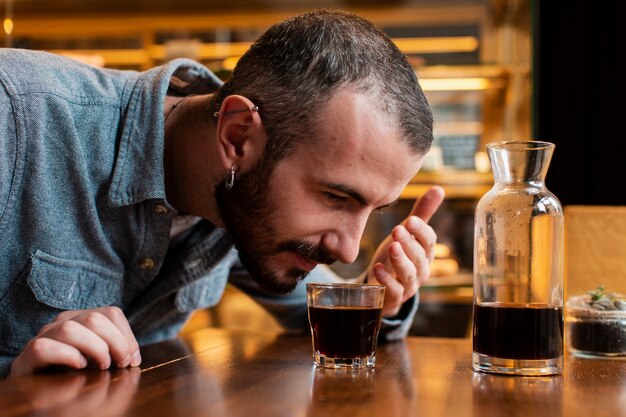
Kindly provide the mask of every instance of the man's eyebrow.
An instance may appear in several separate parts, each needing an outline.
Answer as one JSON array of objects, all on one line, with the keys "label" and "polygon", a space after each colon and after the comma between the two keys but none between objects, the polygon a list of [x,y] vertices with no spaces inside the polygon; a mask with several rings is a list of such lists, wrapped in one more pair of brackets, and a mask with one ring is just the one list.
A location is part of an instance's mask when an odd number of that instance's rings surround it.
[{"label": "man's eyebrow", "polygon": [[[345,193],[358,202],[360,206],[364,207],[368,205],[368,203],[364,196],[358,191],[351,187],[345,184],[337,183],[331,183],[324,182],[322,185],[339,192]],[[394,201],[390,203],[376,208],[378,210],[386,208],[395,204],[399,201],[399,198]]]}]

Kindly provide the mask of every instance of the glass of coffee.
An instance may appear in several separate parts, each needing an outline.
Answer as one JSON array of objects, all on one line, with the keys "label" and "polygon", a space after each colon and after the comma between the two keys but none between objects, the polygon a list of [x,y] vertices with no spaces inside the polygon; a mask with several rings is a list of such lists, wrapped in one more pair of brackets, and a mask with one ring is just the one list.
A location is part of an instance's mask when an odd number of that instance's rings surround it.
[{"label": "glass of coffee", "polygon": [[376,349],[378,334],[380,330],[385,287],[381,285],[353,284],[340,283],[307,283],[307,295],[308,313],[312,336],[314,362],[316,366],[327,368],[361,368],[374,367],[376,360]]}]

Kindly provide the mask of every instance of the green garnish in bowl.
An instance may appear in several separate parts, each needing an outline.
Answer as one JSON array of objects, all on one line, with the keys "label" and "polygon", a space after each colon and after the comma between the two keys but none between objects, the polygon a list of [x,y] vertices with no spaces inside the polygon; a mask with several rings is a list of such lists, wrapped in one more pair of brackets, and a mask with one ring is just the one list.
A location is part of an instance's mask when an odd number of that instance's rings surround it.
[{"label": "green garnish in bowl", "polygon": [[587,304],[591,307],[598,310],[626,310],[626,299],[624,295],[612,292],[606,292],[604,286],[598,286],[596,289],[588,292],[589,297]]}]

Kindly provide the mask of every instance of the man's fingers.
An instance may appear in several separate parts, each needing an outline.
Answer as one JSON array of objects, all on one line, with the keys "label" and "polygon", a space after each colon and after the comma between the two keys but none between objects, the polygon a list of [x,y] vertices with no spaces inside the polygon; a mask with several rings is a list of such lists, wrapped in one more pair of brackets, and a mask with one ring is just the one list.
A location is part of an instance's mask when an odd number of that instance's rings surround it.
[{"label": "man's fingers", "polygon": [[[424,231],[422,231],[422,227],[432,231],[430,227],[420,219],[413,216],[409,220],[413,220],[419,224],[418,229],[409,230],[402,226],[396,226],[392,231],[392,236],[396,243],[401,245],[401,248],[411,268],[412,274],[416,279],[417,285],[421,285],[428,279],[429,271],[430,257],[434,255],[434,243],[436,240],[436,236],[433,231],[431,236],[426,236]],[[397,274],[401,278],[403,271],[410,267],[408,265],[403,269],[399,269],[394,265]],[[390,256],[392,262],[394,258]],[[411,294],[407,299],[414,294]]]},{"label": "man's fingers", "polygon": [[[100,314],[89,314],[85,317],[80,316],[72,320],[67,320],[50,329],[43,336],[76,348],[86,357],[91,359],[101,369],[108,369],[111,364],[113,348],[117,351],[121,350],[121,347],[114,348],[114,344],[122,342],[128,352],[128,344],[120,333],[118,340],[110,341],[116,338],[109,335],[115,332],[110,328],[112,325],[108,319]],[[92,329],[97,327],[97,333]]]},{"label": "man's fingers", "polygon": [[119,367],[138,366],[141,361],[138,343],[123,312],[118,307],[102,307],[88,310],[67,311],[58,315],[53,322],[42,327],[35,338],[30,341],[22,352],[13,362],[10,376],[29,374],[51,365],[64,365],[72,368],[79,369],[86,367],[90,358],[101,369],[107,369],[113,364]]},{"label": "man's fingers", "polygon": [[444,190],[439,186],[433,186],[416,201],[411,211],[411,215],[419,217],[427,223],[441,204],[445,196]]},{"label": "man's fingers", "polygon": [[[434,258],[434,250],[437,239],[437,236],[433,228],[420,218],[415,216],[410,216],[405,223],[405,227],[414,240],[419,243],[420,247],[415,249],[421,254],[422,250],[426,254],[426,258],[430,263]],[[419,257],[412,256],[415,250],[411,250],[411,246],[402,242],[405,249],[411,258],[416,262],[423,259]]]},{"label": "man's fingers", "polygon": [[382,314],[387,317],[391,315],[397,314],[402,304],[416,293],[418,286],[423,284],[427,279],[429,274],[428,267],[434,256],[434,247],[436,240],[436,235],[434,231],[427,223],[442,203],[445,195],[444,190],[438,186],[433,186],[417,200],[410,214],[401,225],[394,228],[391,235],[379,246],[373,262],[385,262],[373,264],[373,277],[381,284],[386,286],[385,303]]},{"label": "man's fingers", "polygon": [[139,350],[139,345],[125,315],[121,309],[117,307],[102,307],[94,310],[96,312],[102,313],[104,315],[111,321],[124,337],[128,343],[130,355],[130,361],[122,365],[119,364],[125,360],[125,358],[120,358],[116,356],[116,362],[121,368],[129,365],[138,367],[141,362],[141,358]]},{"label": "man's fingers", "polygon": [[82,310],[67,310],[69,311],[64,311],[57,315],[55,318],[52,323],[55,323],[71,319],[79,315],[84,311]]},{"label": "man's fingers", "polygon": [[401,306],[402,295],[404,292],[404,287],[381,263],[374,265],[374,276],[378,282],[386,287],[385,292],[385,299],[382,313],[384,317],[389,317],[397,314]]},{"label": "man's fingers", "polygon": [[141,357],[138,343],[127,319],[122,310],[117,307],[104,307],[104,313],[115,325],[125,337],[129,344],[130,354],[131,356],[129,365],[133,366],[139,366],[141,362]]},{"label": "man's fingers", "polygon": [[112,358],[114,362],[118,367],[135,366],[139,366],[141,362],[141,358],[138,343],[123,312],[120,308],[112,306],[106,306],[89,310],[77,311],[68,311],[61,313],[53,323],[45,326],[39,333],[39,335],[45,334],[57,326],[60,318],[65,319],[65,321],[72,320],[81,323],[105,340],[110,349]]},{"label": "man's fingers", "polygon": [[[98,311],[89,311],[73,319],[60,324],[58,327],[75,322],[83,326],[85,329],[77,329],[72,338],[66,341],[68,343],[78,343],[76,346],[87,356],[93,359],[102,369],[107,369],[111,364],[111,360],[117,367],[127,367],[131,362],[133,351],[131,346],[134,338],[130,342],[117,324],[112,321],[108,316]],[[81,342],[76,339],[79,337],[85,337],[85,342]]]},{"label": "man's fingers", "polygon": [[391,244],[389,249],[390,253],[390,260],[397,279],[402,283],[405,289],[405,292],[409,291],[414,287],[416,287],[417,281],[417,272],[416,267],[412,260],[410,260],[402,246],[398,241]]},{"label": "man's fingers", "polygon": [[15,376],[30,374],[37,370],[52,365],[63,365],[77,369],[81,369],[87,366],[87,360],[78,349],[74,347],[50,338],[40,337],[30,341],[22,353],[13,362],[10,375]]}]

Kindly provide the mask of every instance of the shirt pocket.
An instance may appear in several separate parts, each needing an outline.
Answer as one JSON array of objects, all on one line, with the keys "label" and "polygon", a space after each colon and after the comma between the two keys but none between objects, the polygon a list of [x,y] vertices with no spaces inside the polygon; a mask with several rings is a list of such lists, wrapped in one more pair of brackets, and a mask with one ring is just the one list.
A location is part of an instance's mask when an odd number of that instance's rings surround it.
[{"label": "shirt pocket", "polygon": [[31,257],[0,303],[0,314],[2,318],[0,325],[0,351],[11,354],[18,354],[29,340],[35,336],[42,326],[51,322],[60,312],[68,310],[84,310],[103,306],[118,305],[122,299],[123,275],[84,261],[63,259],[38,250]]}]

